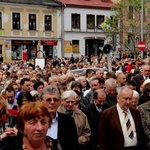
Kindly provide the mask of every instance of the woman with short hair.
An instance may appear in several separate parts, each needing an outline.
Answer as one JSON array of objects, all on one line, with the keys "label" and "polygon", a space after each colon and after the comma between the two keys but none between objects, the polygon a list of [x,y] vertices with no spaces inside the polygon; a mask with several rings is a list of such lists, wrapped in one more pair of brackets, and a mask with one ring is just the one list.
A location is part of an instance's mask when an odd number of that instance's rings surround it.
[{"label": "woman with short hair", "polygon": [[48,128],[49,128],[52,122],[52,120],[50,116],[47,108],[40,102],[34,102],[30,103],[26,103],[28,104],[22,106],[19,112],[17,117],[18,121],[18,135],[17,140],[16,140],[12,143],[11,143],[9,148],[6,149],[10,150],[59,150],[55,147],[57,147],[57,145],[53,145],[53,142],[51,138],[46,136]]}]

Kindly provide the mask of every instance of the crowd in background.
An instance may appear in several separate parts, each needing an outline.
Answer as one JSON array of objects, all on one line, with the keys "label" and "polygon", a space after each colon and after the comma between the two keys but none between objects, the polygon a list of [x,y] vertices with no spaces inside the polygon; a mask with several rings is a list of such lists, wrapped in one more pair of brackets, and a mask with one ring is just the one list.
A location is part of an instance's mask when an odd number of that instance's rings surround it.
[{"label": "crowd in background", "polygon": [[[150,110],[150,106],[149,102],[150,98],[150,59],[138,59],[128,58],[120,59],[112,57],[112,71],[110,72],[108,68],[108,58],[100,54],[99,56],[92,55],[89,59],[87,56],[75,57],[73,55],[69,58],[60,58],[46,59],[44,68],[35,65],[34,60],[26,61],[16,61],[9,63],[1,62],[0,69],[0,145],[0,149],[15,149],[19,144],[18,150],[38,149],[47,150],[112,150],[116,149],[121,150],[127,149],[140,150],[150,150]],[[129,110],[131,125],[132,127],[133,125],[134,137],[132,141],[128,136],[126,139],[126,131],[124,131],[123,122],[119,113],[121,109],[125,110]],[[119,123],[122,134],[116,141],[114,135],[120,135],[115,126],[111,126],[111,119],[114,111],[118,112],[119,119],[121,123]],[[82,72],[72,72],[72,70],[77,70],[85,68],[87,69]],[[95,68],[100,68],[96,70]]]}]

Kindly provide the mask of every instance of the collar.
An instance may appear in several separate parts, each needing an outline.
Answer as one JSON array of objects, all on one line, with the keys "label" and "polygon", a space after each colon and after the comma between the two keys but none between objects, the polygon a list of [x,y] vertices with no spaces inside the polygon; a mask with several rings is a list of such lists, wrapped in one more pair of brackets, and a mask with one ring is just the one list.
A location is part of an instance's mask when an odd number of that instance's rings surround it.
[{"label": "collar", "polygon": [[130,110],[129,109],[125,110],[121,109],[121,108],[117,102],[117,105],[116,106],[119,113],[124,113],[124,111],[128,113],[130,113]]},{"label": "collar", "polygon": [[102,105],[100,108],[96,106],[95,101],[94,104],[96,108],[96,109],[100,114],[102,111]]},{"label": "collar", "polygon": [[62,108],[65,113],[66,114],[71,116],[73,114],[73,110],[70,111],[66,110],[64,106],[62,104]]},{"label": "collar", "polygon": [[52,121],[52,123],[56,122],[58,119],[58,114],[57,111],[55,117]]}]

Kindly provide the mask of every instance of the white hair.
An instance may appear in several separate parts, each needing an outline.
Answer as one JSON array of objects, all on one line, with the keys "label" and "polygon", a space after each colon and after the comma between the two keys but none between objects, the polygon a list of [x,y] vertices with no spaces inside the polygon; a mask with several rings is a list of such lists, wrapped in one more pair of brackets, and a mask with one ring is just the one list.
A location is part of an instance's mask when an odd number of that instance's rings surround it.
[{"label": "white hair", "polygon": [[[61,96],[62,99],[65,100],[72,96],[75,98],[76,97],[76,93],[72,90],[68,90],[64,92],[63,92]],[[75,99],[74,98],[74,100],[75,100]]]},{"label": "white hair", "polygon": [[139,101],[139,93],[137,91],[133,90],[133,97],[138,99]]}]

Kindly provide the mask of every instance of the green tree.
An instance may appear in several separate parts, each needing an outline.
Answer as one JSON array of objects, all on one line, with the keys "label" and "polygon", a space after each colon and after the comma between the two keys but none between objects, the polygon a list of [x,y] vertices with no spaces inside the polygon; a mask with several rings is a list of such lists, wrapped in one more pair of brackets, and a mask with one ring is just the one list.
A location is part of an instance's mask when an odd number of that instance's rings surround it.
[{"label": "green tree", "polygon": [[[142,4],[141,0],[122,0],[116,4],[114,4],[112,8],[112,12],[113,12],[111,17],[107,17],[105,22],[101,25],[103,29],[104,30],[105,30],[107,34],[106,34],[108,38],[112,38],[112,36],[114,33],[119,35],[119,43],[121,50],[130,50],[134,53],[134,57],[136,57],[138,52],[137,45],[137,44],[141,39],[141,10]],[[150,38],[150,9],[148,6],[150,2],[147,2],[144,0],[144,24],[144,41],[148,41],[146,40]]]}]

